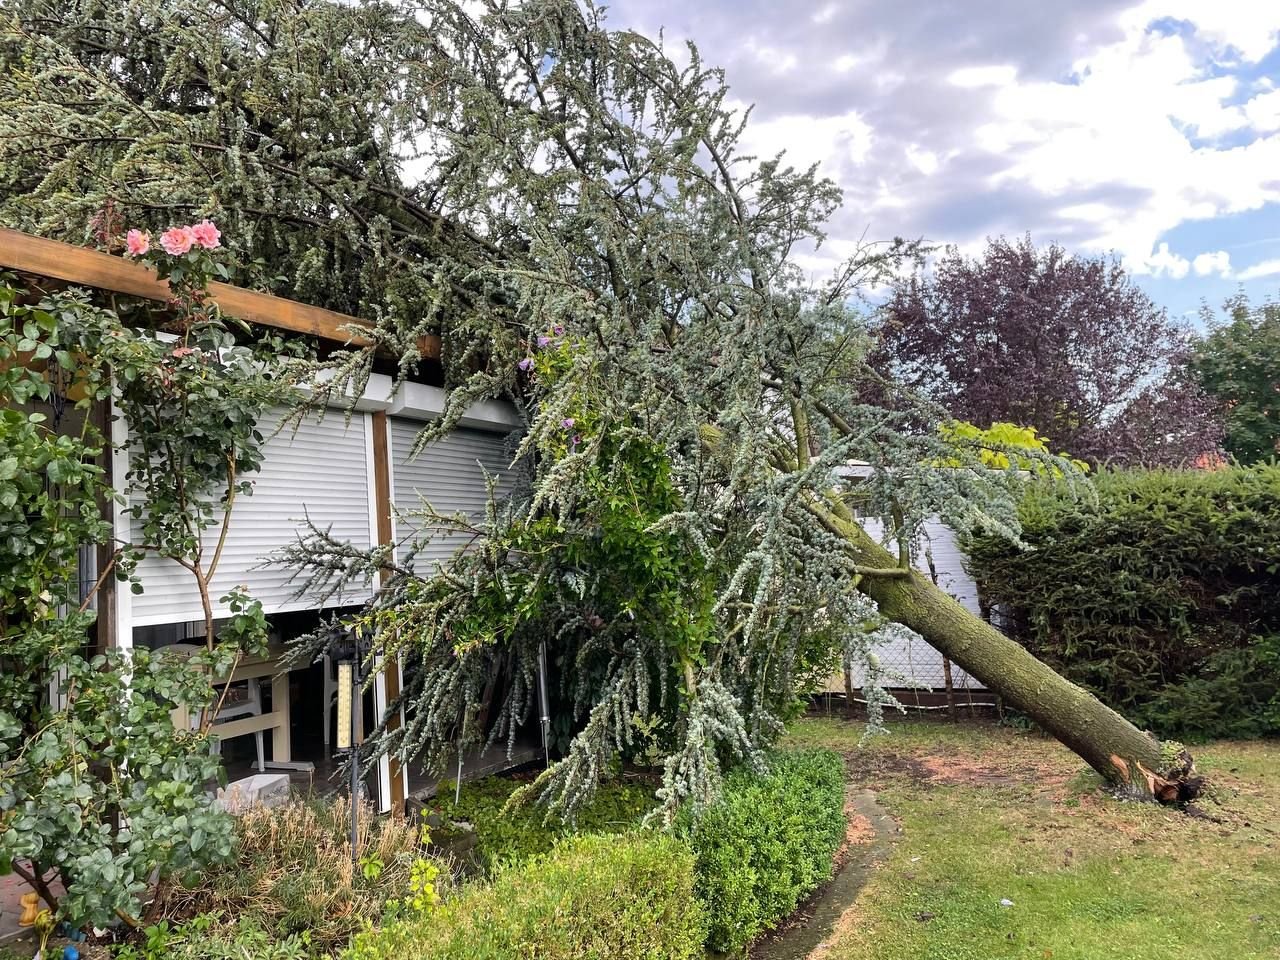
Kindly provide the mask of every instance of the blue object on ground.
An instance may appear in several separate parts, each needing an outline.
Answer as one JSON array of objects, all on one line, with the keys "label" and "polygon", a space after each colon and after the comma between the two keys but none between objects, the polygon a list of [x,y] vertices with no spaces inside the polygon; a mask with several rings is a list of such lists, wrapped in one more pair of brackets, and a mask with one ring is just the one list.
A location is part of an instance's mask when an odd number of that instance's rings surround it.
[{"label": "blue object on ground", "polygon": [[62,955],[62,960],[80,960],[80,954],[78,949],[73,945],[68,945],[64,947]]}]

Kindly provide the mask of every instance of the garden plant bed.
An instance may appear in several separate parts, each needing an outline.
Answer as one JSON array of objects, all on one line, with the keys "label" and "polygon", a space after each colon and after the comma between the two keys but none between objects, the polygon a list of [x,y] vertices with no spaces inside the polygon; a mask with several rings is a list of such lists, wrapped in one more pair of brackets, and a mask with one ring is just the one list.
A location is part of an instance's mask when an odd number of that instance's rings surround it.
[{"label": "garden plant bed", "polygon": [[648,773],[627,772],[602,784],[588,804],[569,825],[536,802],[536,795],[506,809],[511,794],[536,780],[537,770],[488,777],[463,783],[459,798],[455,803],[455,783],[442,780],[435,797],[423,803],[422,812],[431,828],[432,845],[437,853],[454,861],[466,873],[483,873],[499,861],[519,861],[550,851],[556,841],[573,834],[598,833],[619,833],[634,827],[656,804],[657,779]]}]

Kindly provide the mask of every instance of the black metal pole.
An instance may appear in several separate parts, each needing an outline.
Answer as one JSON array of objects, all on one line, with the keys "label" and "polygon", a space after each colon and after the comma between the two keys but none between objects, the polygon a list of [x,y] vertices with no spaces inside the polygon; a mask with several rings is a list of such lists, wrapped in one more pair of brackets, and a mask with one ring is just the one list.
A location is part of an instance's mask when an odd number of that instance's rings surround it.
[{"label": "black metal pole", "polygon": [[539,644],[538,659],[538,674],[539,694],[541,713],[541,728],[544,754],[546,765],[550,766],[549,747],[550,743],[549,730],[550,725],[549,708],[549,701],[547,687],[547,670],[546,647],[545,641]]},{"label": "black metal pole", "polygon": [[353,883],[357,874],[359,861],[358,844],[359,784],[359,758],[357,736],[357,711],[362,709],[360,673],[360,652],[358,642],[353,660],[351,703],[351,750],[349,759],[351,770],[350,788],[351,792],[351,851],[353,870]]}]

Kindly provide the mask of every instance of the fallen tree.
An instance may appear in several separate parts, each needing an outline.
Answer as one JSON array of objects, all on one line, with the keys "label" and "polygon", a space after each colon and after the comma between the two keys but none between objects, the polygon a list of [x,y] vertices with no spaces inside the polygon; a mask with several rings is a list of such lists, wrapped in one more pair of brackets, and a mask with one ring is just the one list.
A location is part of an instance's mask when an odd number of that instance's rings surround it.
[{"label": "fallen tree", "polygon": [[[878,603],[881,614],[910,628],[1016,709],[1022,711],[1130,797],[1170,803],[1193,800],[1204,786],[1188,753],[1175,745],[1166,745],[1137,728],[1082,687],[1067,680],[988,623],[980,619],[913,570],[905,576],[868,576],[859,586]],[[833,515],[829,521],[845,531],[857,562],[869,568],[897,570],[895,558],[853,521]]]},{"label": "fallen tree", "polygon": [[[917,631],[1069,745],[1113,783],[1162,800],[1182,796],[1191,761],[1162,762],[1163,748],[926,584],[860,529],[838,489],[849,460],[869,465],[858,504],[906,544],[929,515],[1015,537],[1017,480],[937,435],[944,411],[904,396],[884,408],[864,400],[887,387],[871,366],[861,297],[918,255],[913,243],[860,246],[825,261],[831,276],[812,279],[841,192],[815,169],[748,156],[723,77],[688,46],[678,61],[651,39],[607,26],[600,11],[565,0],[464,3],[215,2],[14,0],[0,69],[0,217],[27,230],[80,237],[91,213],[110,248],[113,217],[166,216],[175,205],[217,218],[243,258],[245,278],[372,318],[379,350],[413,371],[423,334],[442,334],[448,406],[419,447],[447,435],[477,399],[510,398],[527,417],[513,456],[523,483],[484,518],[420,516],[428,532],[465,530],[474,546],[438,571],[418,567],[411,544],[396,562],[385,549],[364,556],[318,531],[284,558],[310,567],[312,590],[390,570],[384,590],[354,621],[380,655],[406,658],[406,725],[382,732],[376,747],[442,765],[460,748],[508,736],[531,719],[539,663],[558,666],[552,697],[572,736],[539,787],[552,806],[569,813],[618,755],[664,755],[664,812],[714,797],[727,762],[756,762],[796,709],[805,684],[841,658],[868,662],[873,715],[891,702],[878,685],[870,648],[895,621]],[[373,348],[331,357],[327,391],[362,390],[376,358]]]}]

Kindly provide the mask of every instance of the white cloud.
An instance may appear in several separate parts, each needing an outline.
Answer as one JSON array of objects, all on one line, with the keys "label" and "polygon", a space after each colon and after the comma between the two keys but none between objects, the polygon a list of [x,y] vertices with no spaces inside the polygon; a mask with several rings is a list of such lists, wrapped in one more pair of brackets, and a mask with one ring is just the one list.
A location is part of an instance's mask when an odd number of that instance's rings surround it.
[{"label": "white cloud", "polygon": [[1187,259],[1169,250],[1168,244],[1162,242],[1155,251],[1140,259],[1129,258],[1126,262],[1128,267],[1135,273],[1150,274],[1156,277],[1167,276],[1174,279],[1181,279],[1187,275],[1192,266]]},{"label": "white cloud", "polygon": [[1215,274],[1224,279],[1229,278],[1231,274],[1230,256],[1226,251],[1218,250],[1219,251],[1201,253],[1192,260],[1192,267],[1196,275],[1203,277]]},{"label": "white cloud", "polygon": [[948,80],[952,85],[964,88],[975,88],[989,86],[1002,86],[1012,83],[1017,77],[1017,67],[1010,65],[987,65],[966,67],[955,70],[949,74]]},{"label": "white cloud", "polygon": [[1280,36],[1280,4],[1272,0],[1146,0],[1127,14],[1122,20],[1130,29],[1144,28],[1154,20],[1165,18],[1193,23],[1197,34],[1223,48],[1232,47],[1248,62],[1258,62],[1274,48]]},{"label": "white cloud", "polygon": [[913,143],[907,147],[905,152],[908,160],[917,170],[926,176],[929,176],[936,172],[940,165],[939,157],[935,152],[921,147]]},{"label": "white cloud", "polygon": [[1117,214],[1115,208],[1108,204],[1097,202],[1087,202],[1089,203],[1076,204],[1061,208],[1057,213],[1064,218],[1091,223],[1102,223],[1114,219]]},{"label": "white cloud", "polygon": [[814,13],[811,19],[813,23],[821,25],[830,22],[838,11],[840,7],[835,3],[828,3]]},{"label": "white cloud", "polygon": [[1254,97],[1245,104],[1243,111],[1250,125],[1256,130],[1262,132],[1280,131],[1280,90],[1272,90]]},{"label": "white cloud", "polygon": [[[1144,26],[1076,61],[1072,82],[1011,82],[996,89],[993,119],[976,131],[975,140],[984,148],[1012,161],[998,165],[991,181],[997,185],[1023,184],[1051,200],[1101,189],[1127,193],[1126,202],[1111,214],[1096,202],[1066,204],[1059,214],[1094,225],[1095,232],[1085,243],[1099,249],[1118,249],[1136,269],[1185,276],[1184,258],[1155,249],[1160,237],[1183,222],[1258,209],[1280,201],[1280,135],[1259,135],[1228,148],[1197,141],[1250,127],[1249,109],[1227,104],[1239,85],[1233,77],[1209,77],[1183,37],[1147,31]],[[1254,116],[1270,115],[1271,102],[1255,96]]]},{"label": "white cloud", "polygon": [[1239,272],[1238,279],[1244,281],[1273,276],[1280,275],[1280,259],[1270,259],[1255,264]]},{"label": "white cloud", "polygon": [[[725,64],[735,97],[757,103],[743,145],[761,157],[786,149],[788,161],[800,167],[818,160],[843,189],[846,201],[817,260],[833,255],[841,237],[907,235],[970,246],[988,235],[1030,233],[1039,242],[1059,241],[1074,250],[1115,251],[1137,272],[1206,283],[1235,276],[1229,255],[1196,240],[1194,222],[1280,208],[1280,73],[1254,67],[1280,45],[1280,0],[1092,0],[1088,3],[1003,5],[1003,12],[944,0],[888,5],[819,0],[800,12],[785,4],[751,5],[749,18],[730,0],[622,0],[654,27],[664,20],[680,28],[667,33],[697,37],[707,62]],[[1269,261],[1237,274],[1242,279],[1279,273]],[[1243,231],[1263,218],[1239,219]]]},{"label": "white cloud", "polygon": [[793,70],[798,64],[798,58],[794,52],[776,47],[772,45],[759,43],[753,39],[748,39],[744,46],[753,54],[757,64],[769,72],[776,74],[784,74]]},{"label": "white cloud", "polygon": [[803,115],[787,115],[764,119],[753,118],[743,133],[743,147],[747,152],[763,157],[771,157],[785,149],[785,161],[798,168],[805,168],[817,162],[828,166],[823,172],[829,175],[836,174],[841,163],[859,163],[865,159],[872,143],[873,133],[871,128],[857,111],[836,116],[819,118]]}]

